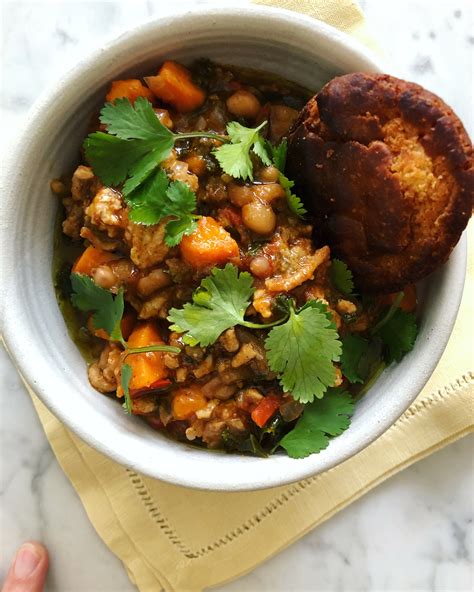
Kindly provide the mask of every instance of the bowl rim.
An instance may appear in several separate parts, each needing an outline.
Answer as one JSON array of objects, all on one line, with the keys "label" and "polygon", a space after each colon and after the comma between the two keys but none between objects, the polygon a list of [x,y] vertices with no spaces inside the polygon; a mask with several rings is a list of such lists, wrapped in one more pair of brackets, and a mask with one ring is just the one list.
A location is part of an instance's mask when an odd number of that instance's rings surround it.
[{"label": "bowl rim", "polygon": [[[294,460],[294,471],[289,475],[281,475],[276,464],[272,477],[263,482],[254,479],[244,479],[238,482],[220,482],[217,476],[191,474],[191,478],[155,464],[151,466],[147,459],[136,458],[123,451],[115,453],[112,442],[88,430],[87,423],[69,415],[63,406],[58,403],[58,397],[49,389],[47,376],[38,376],[33,370],[33,365],[16,353],[21,351],[21,342],[15,330],[16,322],[20,320],[21,311],[19,306],[11,316],[5,314],[8,296],[4,281],[0,287],[0,307],[3,336],[6,348],[23,380],[39,397],[61,422],[89,445],[113,460],[140,473],[178,485],[201,489],[232,491],[254,490],[285,485],[308,477],[341,463],[359,452],[386,431],[409,406],[426,382],[437,364],[450,336],[462,295],[466,265],[466,239],[462,238],[450,263],[449,277],[457,277],[459,288],[446,304],[445,317],[449,329],[444,336],[435,343],[425,373],[412,382],[412,396],[404,398],[368,436],[358,440],[336,459],[326,463],[315,462],[316,468],[310,463],[298,466],[298,460]],[[21,154],[28,141],[26,130],[44,117],[46,112],[54,108],[55,102],[60,98],[62,89],[80,79],[97,60],[146,31],[171,25],[177,18],[190,17],[227,17],[240,16],[280,20],[284,19],[312,31],[317,37],[333,44],[335,48],[361,59],[380,71],[384,70],[383,61],[358,41],[346,34],[314,18],[287,10],[273,7],[252,5],[238,8],[227,6],[202,6],[195,8],[174,10],[159,18],[140,24],[108,41],[101,47],[89,53],[66,74],[55,81],[54,85],[44,91],[32,107],[16,137],[16,147],[4,163],[2,181],[15,177],[15,162],[21,162]],[[10,248],[7,229],[14,226],[15,215],[13,183],[8,182],[0,208],[2,269]]]}]

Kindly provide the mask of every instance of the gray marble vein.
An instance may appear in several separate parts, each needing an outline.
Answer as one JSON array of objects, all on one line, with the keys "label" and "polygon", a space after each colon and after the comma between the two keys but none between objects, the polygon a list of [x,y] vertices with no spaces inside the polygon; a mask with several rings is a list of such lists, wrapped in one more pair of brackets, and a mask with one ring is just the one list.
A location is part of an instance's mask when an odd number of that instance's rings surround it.
[{"label": "gray marble vein", "polygon": [[[473,438],[467,438],[441,451],[392,478],[241,580],[219,588],[223,592],[385,592],[466,592],[474,588],[473,557]],[[0,581],[16,548],[25,538],[41,538],[49,547],[52,558],[47,590],[62,592],[126,592],[134,590],[119,560],[110,553],[93,529],[76,494],[54,459],[28,396],[4,351],[0,351],[1,432],[0,437]],[[160,14],[179,2],[141,1],[44,1],[26,2],[17,0],[2,2],[2,27],[1,144],[4,149],[13,139],[36,97],[88,51],[135,24]],[[437,93],[459,113],[471,135],[474,129],[473,102],[473,12],[470,0],[362,0],[368,22],[399,75],[418,82]]]}]

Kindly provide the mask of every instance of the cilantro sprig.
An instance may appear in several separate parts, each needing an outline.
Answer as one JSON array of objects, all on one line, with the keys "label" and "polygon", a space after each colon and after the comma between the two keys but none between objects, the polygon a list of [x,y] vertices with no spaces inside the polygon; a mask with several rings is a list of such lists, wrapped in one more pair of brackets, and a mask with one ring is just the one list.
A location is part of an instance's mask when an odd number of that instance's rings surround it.
[{"label": "cilantro sprig", "polygon": [[342,348],[335,325],[328,313],[326,304],[313,300],[307,303],[297,311],[290,300],[290,314],[286,322],[273,328],[270,332],[265,343],[269,365],[272,370],[278,373],[283,390],[292,394],[293,398],[303,403],[312,402],[315,398],[322,398],[328,387],[334,384],[336,379],[336,371],[333,363],[340,359]]},{"label": "cilantro sprig", "polygon": [[236,121],[232,121],[227,125],[226,129],[230,143],[225,144],[214,150],[213,152],[221,167],[225,172],[233,177],[253,180],[253,165],[250,156],[251,151],[257,155],[266,166],[272,164],[265,148],[265,142],[258,132],[266,125],[266,121],[262,122],[258,127],[253,129],[245,127]]},{"label": "cilantro sprig", "polygon": [[302,417],[298,421],[295,427],[279,441],[279,446],[285,449],[290,457],[300,459],[325,449],[329,443],[329,437],[338,436],[350,426],[350,418],[354,409],[354,401],[349,393],[330,387],[323,399],[317,399],[305,406]]},{"label": "cilantro sprig", "polygon": [[264,324],[258,324],[245,320],[244,316],[254,290],[252,276],[247,272],[239,272],[233,264],[228,264],[223,268],[213,268],[210,275],[202,280],[200,286],[194,293],[191,302],[184,305],[182,309],[171,308],[168,319],[172,324],[169,329],[184,334],[183,339],[186,344],[207,346],[215,342],[225,330],[239,324],[251,328],[270,328],[274,323]]},{"label": "cilantro sprig", "polygon": [[145,97],[138,97],[133,105],[127,98],[120,98],[111,103],[106,103],[100,114],[100,120],[107,128],[107,132],[94,132],[87,137],[84,143],[86,157],[97,175],[105,185],[117,186],[123,183],[122,192],[126,197],[137,189],[160,164],[169,157],[176,142],[197,138],[207,138],[217,140],[223,144],[213,151],[225,173],[244,179],[253,179],[253,167],[249,152],[254,152],[266,164],[270,164],[264,145],[264,141],[258,132],[266,125],[265,121],[256,129],[247,128],[236,122],[228,123],[226,136],[207,131],[199,132],[174,133],[161,123],[157,117],[150,102]]},{"label": "cilantro sprig", "polygon": [[415,314],[400,309],[400,304],[404,295],[401,291],[395,298],[391,306],[382,313],[378,321],[368,334],[363,336],[350,334],[345,335],[342,340],[341,368],[344,375],[352,384],[365,383],[359,394],[366,391],[368,384],[372,384],[374,376],[378,376],[385,367],[395,361],[400,361],[403,356],[413,349],[418,331]]},{"label": "cilantro sprig", "polygon": [[193,214],[196,208],[196,195],[186,184],[180,181],[174,181],[170,183],[166,173],[160,168],[148,178],[139,190],[134,191],[128,196],[127,201],[130,209],[129,214],[129,219],[134,222],[149,225],[157,224],[165,218],[169,218],[165,227],[165,242],[170,248],[179,244],[183,236],[191,234],[197,227],[197,215]]},{"label": "cilantro sprig", "polygon": [[[152,345],[144,347],[134,348],[129,347],[122,334],[121,323],[124,310],[124,294],[121,288],[115,298],[111,292],[97,285],[89,276],[72,272],[71,277],[72,292],[71,299],[73,306],[84,312],[92,312],[92,323],[95,329],[104,329],[111,340],[121,343],[125,350],[123,361],[130,354],[161,351],[176,354],[180,353],[179,348],[165,345]],[[128,386],[132,375],[132,367],[123,363],[122,370],[121,383],[125,397],[124,407],[130,414],[131,410],[131,400]]]},{"label": "cilantro sprig", "polygon": [[182,309],[171,308],[168,318],[171,324],[170,330],[184,334],[183,339],[187,344],[207,346],[215,342],[223,331],[236,325],[259,329],[271,329],[265,341],[268,362],[271,369],[278,374],[283,389],[292,394],[293,398],[304,403],[322,397],[327,388],[335,382],[336,374],[333,362],[339,360],[341,352],[341,346],[335,326],[328,313],[326,305],[321,302],[312,301],[297,310],[291,298],[286,301],[286,308],[282,317],[271,323],[265,324],[253,323],[245,319],[245,312],[249,305],[254,290],[251,275],[246,272],[239,272],[235,266],[228,264],[222,269],[214,268],[209,276],[202,281],[200,286],[194,293],[192,302],[185,304]]}]

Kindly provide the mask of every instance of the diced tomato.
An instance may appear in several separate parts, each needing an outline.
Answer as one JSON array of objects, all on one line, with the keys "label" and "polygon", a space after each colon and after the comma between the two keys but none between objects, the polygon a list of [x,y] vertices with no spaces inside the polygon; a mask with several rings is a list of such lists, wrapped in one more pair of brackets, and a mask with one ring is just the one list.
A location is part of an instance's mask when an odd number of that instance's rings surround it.
[{"label": "diced tomato", "polygon": [[267,422],[276,412],[279,408],[281,403],[280,399],[274,395],[269,395],[262,399],[251,413],[251,417],[255,424],[260,427],[263,427]]}]

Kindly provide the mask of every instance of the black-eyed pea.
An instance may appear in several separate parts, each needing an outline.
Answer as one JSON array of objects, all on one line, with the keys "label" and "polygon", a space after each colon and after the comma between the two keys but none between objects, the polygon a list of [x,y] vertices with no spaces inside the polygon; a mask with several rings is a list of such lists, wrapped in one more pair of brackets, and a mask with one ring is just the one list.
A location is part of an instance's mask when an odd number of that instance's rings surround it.
[{"label": "black-eyed pea", "polygon": [[241,207],[251,202],[253,198],[253,192],[251,187],[247,185],[239,185],[235,183],[230,183],[227,187],[227,192],[228,198],[235,206]]},{"label": "black-eyed pea", "polygon": [[245,226],[257,234],[264,235],[270,234],[275,229],[276,223],[276,216],[271,206],[264,202],[255,199],[242,207],[242,219]]},{"label": "black-eyed pea", "polygon": [[271,166],[264,167],[258,171],[257,178],[259,180],[266,183],[274,183],[278,181],[280,173],[275,166],[271,165]]},{"label": "black-eyed pea", "polygon": [[255,118],[260,111],[261,105],[256,96],[250,92],[245,90],[239,90],[227,98],[226,104],[229,112],[237,117],[250,118]]},{"label": "black-eyed pea", "polygon": [[280,184],[276,183],[266,183],[258,185],[258,184],[252,186],[251,188],[255,197],[261,201],[269,203],[282,198],[285,196],[285,192],[283,188]]},{"label": "black-eyed pea", "polygon": [[268,258],[262,255],[258,255],[253,257],[250,263],[250,270],[253,275],[259,278],[265,278],[270,276],[272,272],[272,265]]},{"label": "black-eyed pea", "polygon": [[114,287],[117,281],[117,278],[110,267],[107,265],[101,265],[94,270],[92,274],[92,278],[96,284],[102,288],[106,289],[110,289]]}]

